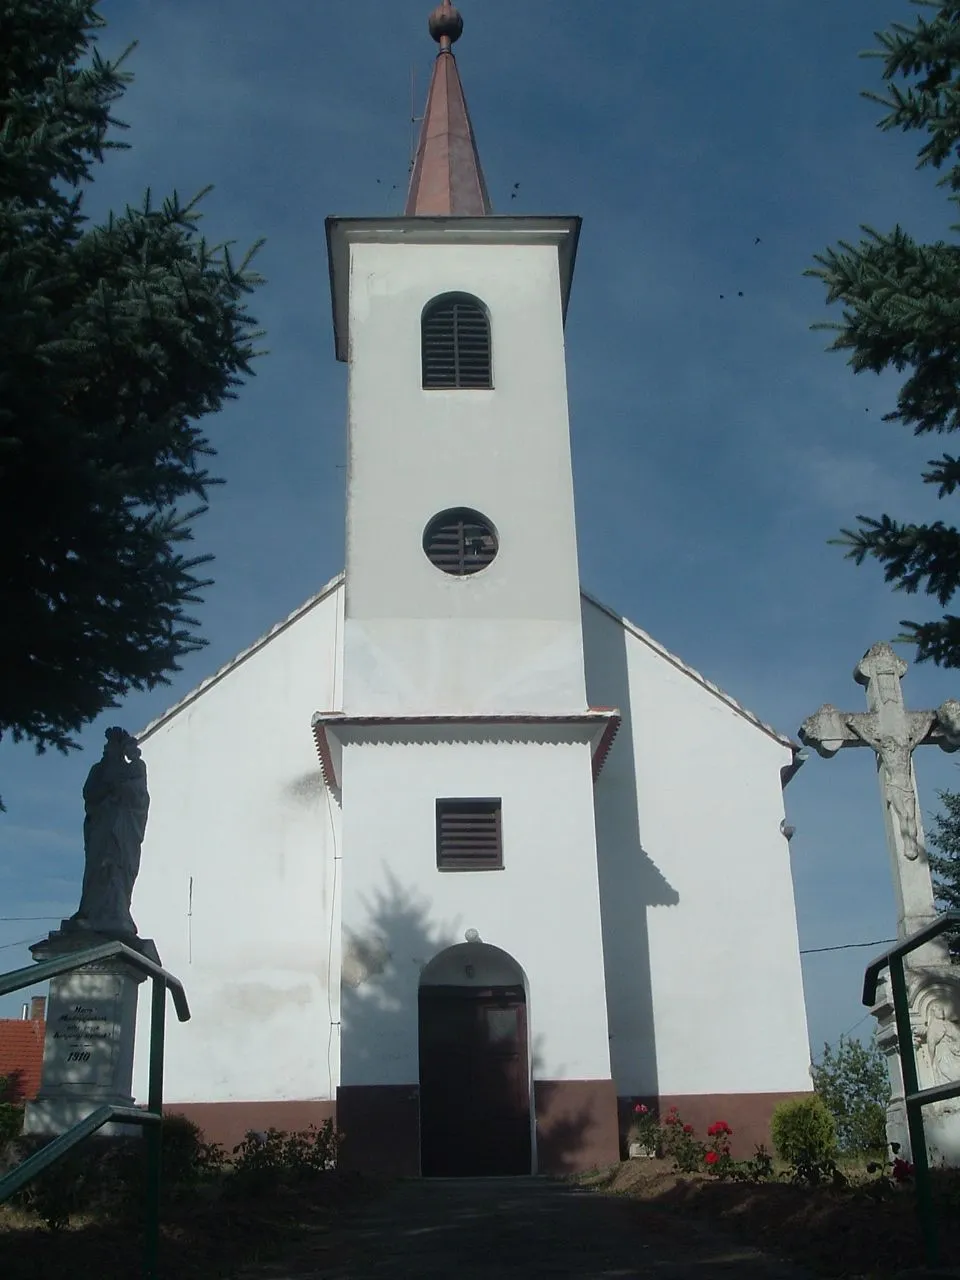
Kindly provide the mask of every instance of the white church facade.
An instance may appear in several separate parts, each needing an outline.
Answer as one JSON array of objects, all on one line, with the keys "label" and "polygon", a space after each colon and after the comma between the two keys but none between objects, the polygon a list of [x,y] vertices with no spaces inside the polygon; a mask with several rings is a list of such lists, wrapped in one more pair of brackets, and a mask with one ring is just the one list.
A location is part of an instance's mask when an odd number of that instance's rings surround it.
[{"label": "white church facade", "polygon": [[[185,981],[194,1018],[168,1030],[166,1081],[168,1104],[231,1145],[248,1129],[295,1128],[336,1115],[348,1167],[414,1175],[561,1172],[616,1160],[634,1103],[677,1108],[700,1129],[720,1116],[733,1126],[741,1150],[765,1139],[773,1105],[812,1087],[782,786],[797,768],[798,747],[580,588],[565,376],[564,326],[580,228],[577,218],[493,216],[451,46],[463,23],[447,1],[430,18],[440,48],[404,217],[327,220],[337,357],[348,364],[349,455],[346,572],[140,734],[153,803],[133,906],[141,934],[155,939],[165,966]],[[134,1088],[146,1092],[146,1010],[142,1010]]]}]

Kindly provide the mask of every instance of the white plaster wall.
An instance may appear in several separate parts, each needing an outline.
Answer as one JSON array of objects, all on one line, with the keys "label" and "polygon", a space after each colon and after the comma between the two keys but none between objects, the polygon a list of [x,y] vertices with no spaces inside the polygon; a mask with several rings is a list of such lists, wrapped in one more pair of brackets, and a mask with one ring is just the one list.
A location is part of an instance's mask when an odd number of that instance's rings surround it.
[{"label": "white plaster wall", "polygon": [[[350,713],[582,711],[585,700],[558,253],[555,246],[506,244],[359,244],[352,245],[350,284],[349,452],[344,707]],[[433,296],[450,291],[474,293],[492,313],[494,391],[424,391],[421,386],[420,313]],[[440,573],[421,550],[424,527],[436,513],[459,505],[475,508],[491,519],[500,537],[500,554],[487,570],[462,580]]]},{"label": "white plaster wall", "polygon": [[[476,928],[482,941],[506,951],[524,971],[528,985],[529,1040],[535,1079],[610,1079],[589,754],[588,744],[511,740],[437,744],[399,742],[400,731],[386,731],[378,744],[346,746],[343,753],[344,845],[343,906],[345,975],[358,955],[367,959],[368,976],[360,985],[343,989],[342,1083],[346,1085],[413,1084],[419,1079],[417,994],[421,971],[434,956]],[[501,797],[505,867],[502,871],[455,873],[436,868],[435,803],[438,797]]]},{"label": "white plaster wall", "polygon": [[595,704],[620,705],[625,721],[597,786],[597,823],[613,1069],[620,1093],[682,1094],[802,1091],[810,1089],[808,1042],[788,841],[778,830],[785,814],[779,770],[791,760],[789,751],[603,611],[584,600],[584,638],[589,696]]},{"label": "white plaster wall", "polygon": [[[336,706],[335,655],[343,590],[335,589],[149,733],[142,742],[152,803],[132,910],[142,936],[154,938],[164,966],[184,982],[193,1017],[181,1025],[168,1007],[165,1097],[172,1102],[331,1098],[337,1083],[336,1043],[331,1043],[331,1024],[338,1020],[339,954],[334,946],[332,985],[328,980],[331,928],[339,928],[333,883],[340,813],[323,787],[310,726],[313,711]],[[138,1100],[146,1096],[149,994],[147,985],[141,993],[134,1085]],[[192,917],[188,918],[190,877],[193,881]]]}]

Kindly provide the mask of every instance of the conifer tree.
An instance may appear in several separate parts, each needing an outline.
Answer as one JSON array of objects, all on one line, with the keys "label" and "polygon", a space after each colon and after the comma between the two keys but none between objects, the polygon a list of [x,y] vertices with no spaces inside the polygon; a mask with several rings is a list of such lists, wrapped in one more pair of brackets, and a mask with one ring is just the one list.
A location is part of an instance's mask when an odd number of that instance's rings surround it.
[{"label": "conifer tree", "polygon": [[94,226],[83,216],[83,192],[110,149],[124,145],[107,134],[121,126],[110,113],[131,79],[122,56],[110,62],[96,48],[103,21],[95,0],[0,0],[0,734],[63,750],[73,745],[71,735],[126,693],[166,682],[183,656],[203,644],[187,611],[204,585],[196,570],[210,557],[186,554],[194,519],[206,506],[211,448],[196,421],[220,408],[250,369],[256,334],[246,298],[261,280],[248,269],[252,252],[236,263],[227,245],[210,246],[199,233],[196,203],[150,197]]},{"label": "conifer tree", "polygon": [[[807,272],[824,280],[828,303],[843,303],[842,321],[817,326],[838,331],[832,350],[847,350],[854,371],[894,369],[908,375],[899,392],[896,409],[885,417],[911,427],[915,435],[952,432],[960,429],[960,250],[954,238],[960,227],[952,225],[950,238],[931,244],[918,243],[900,225],[885,234],[864,225],[859,245],[842,242],[815,258],[819,266]],[[917,166],[943,171],[939,181],[951,203],[960,202],[960,5],[956,0],[911,0],[924,11],[911,26],[900,22],[875,35],[882,46],[866,55],[882,59],[887,94],[864,94],[885,107],[880,129],[918,132],[925,137]],[[945,610],[960,584],[960,531],[945,519],[924,525],[902,522],[886,514],[876,517],[858,515],[859,528],[843,530],[839,541],[858,565],[870,556],[883,564],[885,579],[907,593],[929,593]],[[947,612],[937,621],[903,622],[904,638],[915,643],[917,661],[929,659],[946,667],[960,666],[960,617]],[[922,481],[937,486],[939,498],[951,497],[960,482],[960,457],[946,453],[929,462]]]},{"label": "conifer tree", "polygon": [[[928,858],[934,879],[936,905],[942,910],[960,910],[960,792],[939,792],[939,797],[944,807],[944,811],[934,816],[934,828],[927,842],[940,852],[936,853],[928,848]],[[952,959],[960,964],[960,933],[948,937]]]}]

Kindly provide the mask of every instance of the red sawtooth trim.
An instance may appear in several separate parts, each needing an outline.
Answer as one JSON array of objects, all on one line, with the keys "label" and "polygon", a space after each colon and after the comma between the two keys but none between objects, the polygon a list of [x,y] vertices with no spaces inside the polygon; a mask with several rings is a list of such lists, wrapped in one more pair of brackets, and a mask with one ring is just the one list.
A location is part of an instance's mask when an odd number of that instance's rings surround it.
[{"label": "red sawtooth trim", "polygon": [[593,756],[593,779],[595,783],[598,779],[621,726],[622,718],[618,712],[612,711]]},{"label": "red sawtooth trim", "polygon": [[335,773],[331,751],[325,723],[316,719],[312,727],[315,744],[325,785],[331,790],[337,790],[339,786]]},{"label": "red sawtooth trim", "polygon": [[313,718],[312,729],[323,776],[328,787],[338,787],[327,730],[336,726],[351,727],[376,727],[395,726],[528,724],[533,725],[572,725],[598,723],[604,727],[593,756],[593,778],[598,778],[621,724],[621,716],[616,708],[590,708],[587,712],[553,715],[538,713],[397,715],[375,716],[349,716],[336,712],[317,713]]}]

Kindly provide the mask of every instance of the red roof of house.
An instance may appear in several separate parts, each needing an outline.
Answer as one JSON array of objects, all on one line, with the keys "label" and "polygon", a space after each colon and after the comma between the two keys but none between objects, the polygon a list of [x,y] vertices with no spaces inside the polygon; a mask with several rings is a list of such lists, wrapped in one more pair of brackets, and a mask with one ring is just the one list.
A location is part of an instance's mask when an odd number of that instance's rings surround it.
[{"label": "red roof of house", "polygon": [[45,1020],[0,1019],[0,1078],[5,1077],[9,1080],[10,1091],[3,1100],[20,1101],[34,1099],[39,1091],[44,1046]]}]

